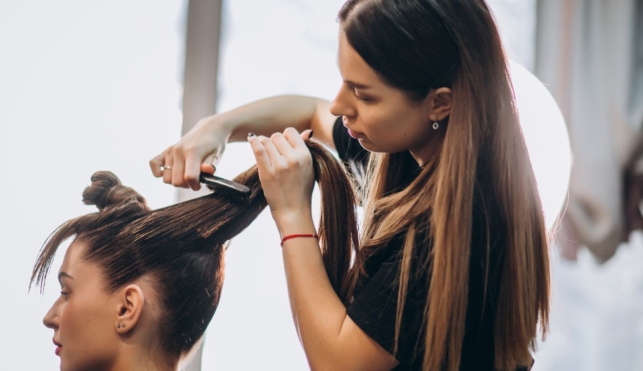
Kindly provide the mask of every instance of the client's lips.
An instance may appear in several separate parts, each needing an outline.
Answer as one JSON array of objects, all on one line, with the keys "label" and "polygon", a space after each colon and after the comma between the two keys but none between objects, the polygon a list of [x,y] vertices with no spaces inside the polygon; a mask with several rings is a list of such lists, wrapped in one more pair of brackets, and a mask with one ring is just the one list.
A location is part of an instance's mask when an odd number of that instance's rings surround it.
[{"label": "client's lips", "polygon": [[62,348],[62,345],[54,340],[53,341],[54,345],[56,345],[57,346],[55,350],[55,354],[58,355],[59,355],[60,352]]}]

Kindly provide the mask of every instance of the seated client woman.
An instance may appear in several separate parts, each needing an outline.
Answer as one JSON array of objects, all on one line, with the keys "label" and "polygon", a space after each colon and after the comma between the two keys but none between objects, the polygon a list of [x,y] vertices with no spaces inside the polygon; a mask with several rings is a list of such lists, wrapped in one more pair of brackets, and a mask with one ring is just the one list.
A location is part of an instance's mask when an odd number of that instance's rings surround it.
[{"label": "seated client woman", "polygon": [[[230,198],[216,193],[158,210],[150,210],[143,197],[131,188],[123,186],[115,175],[109,172],[97,172],[92,177],[92,184],[83,192],[83,203],[97,206],[99,211],[64,222],[46,241],[36,261],[31,280],[44,290],[44,282],[57,249],[65,239],[74,238],[67,251],[58,275],[62,290],[61,295],[44,318],[44,324],[53,330],[56,352],[61,358],[60,370],[177,370],[179,359],[187,353],[202,336],[217,308],[224,276],[224,253],[227,242],[249,225],[266,206],[255,166],[234,180],[251,188],[251,195],[245,200]],[[357,238],[353,191],[342,166],[326,151],[314,143],[309,143],[322,195],[322,211],[319,234],[327,271],[339,273],[330,277],[338,294],[344,294],[351,252],[357,245]]]}]

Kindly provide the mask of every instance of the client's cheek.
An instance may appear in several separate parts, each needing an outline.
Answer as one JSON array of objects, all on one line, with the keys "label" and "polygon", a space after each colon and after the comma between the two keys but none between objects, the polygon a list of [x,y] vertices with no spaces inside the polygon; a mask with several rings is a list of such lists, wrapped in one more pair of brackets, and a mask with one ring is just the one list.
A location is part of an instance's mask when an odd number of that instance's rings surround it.
[{"label": "client's cheek", "polygon": [[73,308],[77,310],[66,311],[61,318],[60,331],[64,338],[61,359],[61,370],[89,370],[98,369],[98,365],[108,363],[111,356],[108,356],[110,346],[107,340],[112,338],[106,335],[109,330],[105,325],[105,321],[96,313],[78,308]]},{"label": "client's cheek", "polygon": [[68,303],[60,313],[60,323],[59,328],[63,349],[67,351],[67,354],[72,353],[75,355],[81,355],[88,342],[92,340],[91,329],[92,321],[88,317],[86,313],[72,303]]}]

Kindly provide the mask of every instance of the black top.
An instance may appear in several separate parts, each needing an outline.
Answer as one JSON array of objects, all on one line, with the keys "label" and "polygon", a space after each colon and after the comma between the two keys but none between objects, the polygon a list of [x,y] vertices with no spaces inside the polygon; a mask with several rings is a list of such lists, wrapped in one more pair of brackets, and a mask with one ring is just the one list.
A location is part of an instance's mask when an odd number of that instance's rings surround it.
[{"label": "black top", "polygon": [[[494,322],[498,291],[501,260],[501,242],[487,239],[486,221],[491,211],[483,205],[480,187],[476,187],[474,202],[468,299],[465,334],[461,358],[460,370],[494,371]],[[393,355],[398,289],[397,278],[399,274],[401,254],[403,243],[400,235],[391,241],[386,247],[367,259],[365,263],[366,277],[359,278],[354,294],[354,299],[347,309],[347,314],[369,336]],[[424,353],[424,331],[422,321],[428,288],[428,270],[419,268],[417,262],[424,259],[413,259],[410,277],[410,286],[404,308],[396,357],[400,364],[395,370],[421,370]],[[360,180],[364,180],[364,168],[368,152],[362,148],[358,141],[350,137],[338,117],[333,130],[333,138],[339,156],[351,172]],[[485,268],[489,268],[487,292],[484,294]],[[412,181],[419,172],[419,167],[409,175],[408,182]],[[425,241],[427,235],[417,235],[415,241]],[[418,254],[429,252],[418,249]],[[501,234],[491,232],[490,235],[497,236]]]}]

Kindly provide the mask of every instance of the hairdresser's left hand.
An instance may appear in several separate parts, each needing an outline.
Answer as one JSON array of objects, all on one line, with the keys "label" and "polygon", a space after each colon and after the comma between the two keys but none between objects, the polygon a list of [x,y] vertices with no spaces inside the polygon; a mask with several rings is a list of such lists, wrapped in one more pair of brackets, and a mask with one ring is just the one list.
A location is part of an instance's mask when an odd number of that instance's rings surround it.
[{"label": "hairdresser's left hand", "polygon": [[259,176],[265,195],[273,217],[279,227],[283,223],[287,223],[311,215],[311,198],[314,180],[311,154],[305,143],[303,138],[309,139],[311,131],[307,130],[300,134],[293,128],[288,128],[282,133],[275,133],[269,138],[262,136],[249,136],[248,140],[256,158]]}]

